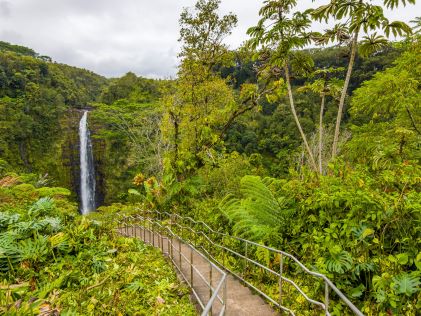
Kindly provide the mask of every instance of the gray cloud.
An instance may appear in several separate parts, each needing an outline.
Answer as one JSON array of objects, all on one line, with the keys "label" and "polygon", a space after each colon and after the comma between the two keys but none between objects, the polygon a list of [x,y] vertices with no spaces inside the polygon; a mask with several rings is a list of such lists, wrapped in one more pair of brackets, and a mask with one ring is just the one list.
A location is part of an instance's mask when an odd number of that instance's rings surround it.
[{"label": "gray cloud", "polygon": [[[13,0],[12,6],[10,1],[0,0],[0,17],[14,16],[12,18],[0,18],[0,39],[32,48],[41,54],[51,56],[55,61],[89,69],[106,76],[120,76],[129,71],[148,77],[167,77],[176,75],[177,55],[179,45],[177,41],[179,32],[178,19],[182,8],[193,6],[196,0],[88,0],[44,0],[40,1],[28,0]],[[233,12],[238,15],[239,24],[227,41],[231,47],[238,47],[247,37],[245,33],[247,29],[258,21],[258,11],[264,0],[222,0],[221,13]],[[407,21],[413,19],[421,9],[421,4],[389,12],[390,18],[397,18]],[[310,5],[310,1],[299,1],[300,8]],[[313,6],[324,3],[328,0],[317,0]]]},{"label": "gray cloud", "polygon": [[17,42],[22,42],[22,41],[24,37],[19,33],[13,30],[5,29],[1,31],[0,32],[0,40],[1,40],[14,43]]},{"label": "gray cloud", "polygon": [[0,1],[0,17],[6,18],[11,16],[11,5],[9,1],[8,1],[2,0],[4,1]]}]

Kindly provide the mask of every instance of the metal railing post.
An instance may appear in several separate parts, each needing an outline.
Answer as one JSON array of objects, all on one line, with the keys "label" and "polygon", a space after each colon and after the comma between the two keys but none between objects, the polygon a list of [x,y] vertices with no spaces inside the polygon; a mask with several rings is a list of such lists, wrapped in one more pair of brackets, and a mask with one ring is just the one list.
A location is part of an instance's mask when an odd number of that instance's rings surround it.
[{"label": "metal railing post", "polygon": [[169,251],[171,260],[173,260],[173,235],[171,231],[171,239]]},{"label": "metal railing post", "polygon": [[[282,306],[283,300],[282,284],[283,270],[283,256],[282,254],[278,254],[280,255],[280,268],[279,285],[279,302],[280,306]],[[280,311],[282,315],[283,313],[283,311],[281,307]]]},{"label": "metal railing post", "polygon": [[149,230],[148,228],[149,235],[149,239],[148,243],[151,244],[152,238],[152,228],[151,226],[152,224],[149,220],[148,222],[148,226]]},{"label": "metal railing post", "polygon": [[144,216],[143,219],[143,241],[146,242],[146,220]]},{"label": "metal railing post", "polygon": [[152,228],[152,246],[156,247],[155,246],[155,227],[154,222],[151,222]]},{"label": "metal railing post", "polygon": [[325,284],[325,314],[328,315],[329,315],[328,308],[329,310],[329,286],[326,281]]},{"label": "metal railing post", "polygon": [[193,279],[194,281],[193,274],[193,250],[190,246],[190,281],[192,288],[193,286]]},{"label": "metal railing post", "polygon": [[[226,310],[227,307],[227,279],[225,276],[224,283],[224,290],[223,290],[224,304],[223,304]],[[224,313],[224,315],[226,311],[225,309]]]},{"label": "metal railing post", "polygon": [[[213,274],[212,272],[213,268],[211,263],[209,260],[209,285],[210,283],[209,292],[209,300],[210,300],[213,294],[212,285],[213,282],[212,277],[213,277],[212,274]],[[209,315],[212,315],[212,306],[211,306]]]},{"label": "metal railing post", "polygon": [[154,221],[155,227],[155,232],[157,239],[157,248],[160,249],[161,247],[160,240],[160,236],[159,227],[156,221]]},{"label": "metal railing post", "polygon": [[[204,310],[203,315],[208,314],[212,315],[213,304],[218,300],[223,306],[220,315],[226,311],[227,301],[227,284],[225,271],[231,273],[257,292],[279,309],[281,313],[294,313],[289,308],[282,306],[284,295],[286,299],[290,294],[290,287],[296,290],[304,297],[306,301],[325,310],[325,314],[329,316],[330,290],[334,291],[345,304],[358,316],[364,316],[361,312],[325,275],[310,270],[305,266],[294,256],[286,252],[214,230],[205,223],[190,218],[164,212],[152,211],[142,211],[145,216],[139,217],[122,215],[115,219],[107,218],[108,225],[116,224],[111,229],[119,230],[122,235],[137,238],[142,236],[142,231],[137,232],[143,222],[143,240],[155,247],[155,237],[157,237],[157,245],[164,253],[165,247],[165,237],[167,240],[168,254],[173,262],[177,267],[176,254],[178,248],[179,269],[185,281],[193,287],[195,277],[203,278],[203,274],[194,266],[194,252],[204,258],[210,264],[208,284],[210,297],[206,308],[194,290],[193,292],[199,300]],[[299,267],[310,276],[324,280],[325,285],[324,298],[317,300],[311,298],[297,283],[283,275],[285,260],[289,257],[287,264],[291,262]],[[260,282],[265,279],[266,274],[270,274],[275,281],[278,276],[279,297],[274,293],[268,293],[258,285],[249,282],[246,278],[249,269],[260,276]],[[268,265],[255,258],[254,248],[264,250],[279,257],[279,274],[276,266]],[[213,290],[213,269],[220,271],[225,276]],[[182,271],[182,260],[190,264],[190,279],[188,275],[188,266]],[[215,260],[220,264],[222,263],[222,270],[211,261]],[[169,218],[169,222],[162,223],[163,218]],[[231,259],[235,259],[235,264],[230,267]],[[146,231],[148,226],[149,238],[147,242]],[[174,244],[174,239],[178,241],[178,247]],[[187,247],[190,247],[190,260],[189,256]],[[205,252],[199,252],[201,247]],[[243,249],[241,241],[245,243]],[[197,236],[200,232],[203,236]],[[205,234],[205,230],[209,235]]]},{"label": "metal railing post", "polygon": [[179,250],[179,258],[180,272],[182,268],[181,253],[181,241],[182,240],[178,239],[178,243],[179,247],[178,246]]},{"label": "metal railing post", "polygon": [[248,258],[248,244],[249,243],[245,242],[245,257],[244,262],[245,260],[243,276],[245,276],[247,272],[248,264],[248,260],[245,258]]}]

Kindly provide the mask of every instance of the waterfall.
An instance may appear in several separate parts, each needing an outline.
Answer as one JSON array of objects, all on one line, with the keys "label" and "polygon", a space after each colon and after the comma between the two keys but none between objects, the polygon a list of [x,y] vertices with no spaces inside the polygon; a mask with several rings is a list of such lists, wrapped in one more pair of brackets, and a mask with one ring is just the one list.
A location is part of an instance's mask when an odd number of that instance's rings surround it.
[{"label": "waterfall", "polygon": [[92,145],[90,137],[90,133],[88,128],[87,121],[88,111],[85,111],[80,121],[79,126],[80,148],[80,180],[81,214],[87,214],[95,209],[95,174],[93,160]]}]

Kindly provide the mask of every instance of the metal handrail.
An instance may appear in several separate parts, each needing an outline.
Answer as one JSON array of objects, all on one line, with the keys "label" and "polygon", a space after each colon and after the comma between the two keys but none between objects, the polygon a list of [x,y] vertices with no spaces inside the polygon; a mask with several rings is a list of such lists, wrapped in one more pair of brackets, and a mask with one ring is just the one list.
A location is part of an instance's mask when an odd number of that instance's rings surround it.
[{"label": "metal handrail", "polygon": [[[291,284],[304,298],[308,302],[324,310],[325,314],[329,315],[330,290],[333,290],[348,308],[356,315],[363,316],[363,314],[325,275],[310,270],[294,256],[286,252],[238,237],[216,231],[203,222],[194,220],[193,218],[165,212],[138,209],[138,211],[149,218],[154,218],[149,215],[154,215],[163,226],[175,227],[181,230],[181,235],[186,231],[190,231],[190,235],[197,237],[192,241],[185,240],[187,244],[196,243],[198,236],[202,236],[213,246],[230,253],[235,257],[266,271],[278,279],[279,287],[279,297],[277,301],[267,293],[260,289],[233,270],[228,268],[225,264],[210,254],[210,252],[201,245],[197,247],[207,254],[209,258],[221,265],[227,271],[228,271],[277,307],[282,311],[287,312],[292,315],[295,315],[292,310],[283,305],[283,282]],[[311,298],[302,290],[298,284],[283,275],[284,261],[285,258],[289,258],[294,262],[306,273],[323,281],[325,289],[324,298],[323,302]],[[251,246],[264,249],[275,255],[279,255],[279,273],[268,267],[249,257],[251,252],[247,253],[247,249]],[[223,244],[220,244],[207,235],[219,235],[224,243],[224,238],[232,239],[245,244],[245,254],[240,253]],[[202,230],[195,229],[197,225],[202,226]],[[167,223],[163,218],[171,220]],[[186,222],[190,224],[183,225]]]},{"label": "metal handrail", "polygon": [[[155,247],[155,237],[157,237],[157,247],[166,255],[167,255],[180,274],[192,290],[192,292],[200,306],[202,310],[201,316],[213,315],[213,309],[216,302],[220,303],[221,307],[218,315],[225,315],[227,295],[226,292],[226,282],[227,274],[213,262],[204,255],[195,247],[171,230],[171,228],[164,225],[159,221],[139,215],[132,216],[118,215],[117,218],[111,218],[111,222],[116,222],[121,231],[122,235],[129,237],[133,237],[137,238],[137,229],[143,229],[143,241],[150,244]],[[198,275],[203,282],[209,289],[209,300],[205,303],[194,288],[194,272]],[[209,280],[208,282],[201,272],[194,266],[193,253],[200,256],[204,260],[209,263]],[[220,278],[215,288],[212,284],[212,282],[213,270],[215,270],[220,274]],[[182,258],[188,263],[190,272],[190,277],[183,272],[182,265]],[[190,249],[190,260],[186,255],[182,253],[181,248],[182,244]],[[167,251],[165,251],[164,242],[165,238],[167,241]],[[178,248],[174,246],[174,240],[178,241]],[[136,225],[138,220],[142,222],[142,226]],[[148,232],[149,241],[146,237],[146,232]],[[176,257],[180,258],[178,263]],[[154,229],[158,226],[158,230]],[[177,253],[175,256],[174,251]]]}]

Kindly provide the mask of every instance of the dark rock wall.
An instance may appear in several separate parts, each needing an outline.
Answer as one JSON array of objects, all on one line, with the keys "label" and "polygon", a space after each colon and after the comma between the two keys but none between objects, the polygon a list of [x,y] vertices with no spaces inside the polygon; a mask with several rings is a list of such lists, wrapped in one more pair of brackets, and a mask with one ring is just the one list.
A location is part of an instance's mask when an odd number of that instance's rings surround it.
[{"label": "dark rock wall", "polygon": [[[57,180],[59,185],[69,188],[74,194],[74,198],[79,201],[80,191],[80,161],[79,126],[79,122],[83,114],[82,110],[70,109],[66,115],[62,123],[63,129],[63,138],[61,146],[61,153],[62,169]],[[105,194],[104,189],[103,160],[104,162],[105,142],[92,137],[92,142],[94,158],[96,181],[96,202],[97,206],[103,205]],[[91,136],[95,135],[95,130],[91,130]]]}]

